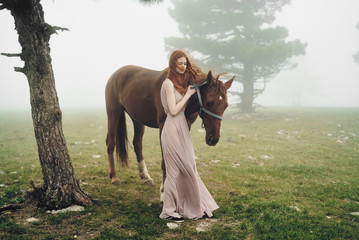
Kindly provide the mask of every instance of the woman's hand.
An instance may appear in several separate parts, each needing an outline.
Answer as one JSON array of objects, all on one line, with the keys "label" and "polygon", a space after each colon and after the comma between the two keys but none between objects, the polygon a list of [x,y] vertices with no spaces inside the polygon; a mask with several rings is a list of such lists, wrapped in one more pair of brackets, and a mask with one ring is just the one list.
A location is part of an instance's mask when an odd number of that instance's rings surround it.
[{"label": "woman's hand", "polygon": [[195,88],[191,89],[192,85],[191,85],[189,86],[188,86],[187,90],[186,95],[191,96],[195,93],[196,93],[196,89]]}]

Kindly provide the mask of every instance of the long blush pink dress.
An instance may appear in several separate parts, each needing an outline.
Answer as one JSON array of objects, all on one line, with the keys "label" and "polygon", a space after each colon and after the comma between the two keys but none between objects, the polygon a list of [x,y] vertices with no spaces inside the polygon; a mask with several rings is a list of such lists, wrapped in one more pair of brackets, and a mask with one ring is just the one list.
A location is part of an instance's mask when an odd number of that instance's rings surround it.
[{"label": "long blush pink dress", "polygon": [[[194,151],[187,122],[184,113],[184,109],[175,116],[172,116],[169,112],[165,89],[161,87],[161,101],[167,116],[161,134],[161,144],[166,170],[166,179],[164,183],[164,199],[162,212],[160,218],[174,217],[196,218],[200,218],[207,214],[209,218],[213,216],[212,212],[219,208],[215,201],[205,186],[198,173],[196,167]],[[177,103],[184,97],[175,89],[175,100]]]}]

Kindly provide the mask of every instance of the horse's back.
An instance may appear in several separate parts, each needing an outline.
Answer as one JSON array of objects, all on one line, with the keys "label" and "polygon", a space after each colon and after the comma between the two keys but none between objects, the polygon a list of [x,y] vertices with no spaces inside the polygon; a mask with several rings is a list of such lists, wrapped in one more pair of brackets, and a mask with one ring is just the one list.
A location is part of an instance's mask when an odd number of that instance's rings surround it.
[{"label": "horse's back", "polygon": [[158,127],[157,120],[158,111],[162,111],[162,106],[160,102],[160,88],[167,74],[167,69],[162,71],[158,71],[132,65],[121,67],[111,75],[106,86],[106,103],[107,111],[115,111],[119,108],[123,107],[125,110],[132,118],[141,123],[151,127]]}]

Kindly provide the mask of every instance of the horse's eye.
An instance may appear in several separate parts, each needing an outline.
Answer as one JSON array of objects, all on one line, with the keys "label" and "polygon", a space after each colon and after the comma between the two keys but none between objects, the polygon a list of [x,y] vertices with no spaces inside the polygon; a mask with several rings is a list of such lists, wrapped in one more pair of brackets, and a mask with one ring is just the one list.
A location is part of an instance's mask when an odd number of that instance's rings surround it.
[{"label": "horse's eye", "polygon": [[213,106],[213,102],[209,102],[205,105],[207,105],[207,107],[209,107]]}]

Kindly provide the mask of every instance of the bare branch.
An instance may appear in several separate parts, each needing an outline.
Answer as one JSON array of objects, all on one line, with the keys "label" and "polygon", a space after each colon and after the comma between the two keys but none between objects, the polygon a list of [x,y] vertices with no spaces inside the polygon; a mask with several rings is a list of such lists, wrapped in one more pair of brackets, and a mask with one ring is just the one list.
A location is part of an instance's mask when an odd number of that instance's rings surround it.
[{"label": "bare branch", "polygon": [[19,204],[12,204],[10,205],[6,205],[0,208],[0,213],[2,213],[2,212],[10,210],[11,211],[23,208],[23,205]]},{"label": "bare branch", "polygon": [[14,71],[24,73],[25,75],[25,69],[21,67],[14,67]]},{"label": "bare branch", "polygon": [[52,26],[55,30],[55,31],[59,30],[64,31],[69,31],[69,29],[67,28],[65,28],[57,26]]},{"label": "bare branch", "polygon": [[44,30],[48,32],[49,35],[55,34],[59,34],[57,32],[58,30],[65,31],[69,31],[69,29],[68,28],[64,28],[57,26],[53,26],[47,23],[44,23],[45,27]]},{"label": "bare branch", "polygon": [[1,55],[8,57],[20,57],[23,55],[20,53],[1,53]]}]

